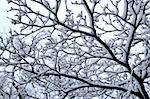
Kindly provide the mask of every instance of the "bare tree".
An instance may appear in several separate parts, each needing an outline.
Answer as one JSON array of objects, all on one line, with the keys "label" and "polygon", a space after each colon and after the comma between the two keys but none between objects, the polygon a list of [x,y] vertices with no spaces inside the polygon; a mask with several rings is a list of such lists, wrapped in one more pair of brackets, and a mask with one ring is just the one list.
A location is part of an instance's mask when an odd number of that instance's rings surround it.
[{"label": "bare tree", "polygon": [[1,72],[2,77],[1,78],[4,83],[1,83],[1,87],[0,92],[2,97],[6,99],[73,99],[149,99],[150,89],[150,0],[8,0],[8,1],[12,7],[10,11],[15,13],[15,17],[11,18],[13,24],[20,26],[20,30],[11,31],[8,39],[1,38],[1,45],[0,43],[1,51],[0,64],[3,69]]}]

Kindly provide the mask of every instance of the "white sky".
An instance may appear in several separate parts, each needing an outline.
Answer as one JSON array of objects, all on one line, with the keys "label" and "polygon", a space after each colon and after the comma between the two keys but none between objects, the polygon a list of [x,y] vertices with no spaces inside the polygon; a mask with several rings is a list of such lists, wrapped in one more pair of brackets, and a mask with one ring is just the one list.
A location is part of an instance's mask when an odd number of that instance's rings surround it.
[{"label": "white sky", "polygon": [[9,19],[7,19],[8,14],[6,10],[7,9],[9,9],[8,6],[7,0],[0,0],[0,35],[2,35],[2,33],[7,33],[9,30],[10,24],[11,24]]}]

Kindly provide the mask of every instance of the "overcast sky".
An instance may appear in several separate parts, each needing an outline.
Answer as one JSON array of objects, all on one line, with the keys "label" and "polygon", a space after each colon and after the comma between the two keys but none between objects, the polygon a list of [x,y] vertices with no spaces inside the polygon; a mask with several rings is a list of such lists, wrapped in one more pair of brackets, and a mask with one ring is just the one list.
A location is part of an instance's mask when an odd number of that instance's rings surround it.
[{"label": "overcast sky", "polygon": [[5,33],[7,33],[9,31],[10,23],[9,19],[7,19],[8,14],[6,10],[7,8],[8,10],[8,5],[7,0],[0,0],[0,34]]}]

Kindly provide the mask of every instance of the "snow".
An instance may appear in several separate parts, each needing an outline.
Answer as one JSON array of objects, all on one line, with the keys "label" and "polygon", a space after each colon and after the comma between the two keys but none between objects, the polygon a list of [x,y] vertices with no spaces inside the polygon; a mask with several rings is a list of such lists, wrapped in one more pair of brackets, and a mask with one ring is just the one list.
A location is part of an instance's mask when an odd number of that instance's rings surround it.
[{"label": "snow", "polygon": [[142,2],[142,0],[140,0],[137,5],[136,5],[134,9],[135,9],[136,14],[138,14],[140,12],[142,4],[141,6]]},{"label": "snow", "polygon": [[126,0],[123,0],[124,2],[123,6],[124,5],[123,9],[124,7],[122,17],[123,18],[125,19],[127,12],[127,4]]},{"label": "snow", "polygon": [[141,9],[140,11],[137,18],[136,22],[136,26],[140,24],[139,23],[143,20],[143,11]]}]

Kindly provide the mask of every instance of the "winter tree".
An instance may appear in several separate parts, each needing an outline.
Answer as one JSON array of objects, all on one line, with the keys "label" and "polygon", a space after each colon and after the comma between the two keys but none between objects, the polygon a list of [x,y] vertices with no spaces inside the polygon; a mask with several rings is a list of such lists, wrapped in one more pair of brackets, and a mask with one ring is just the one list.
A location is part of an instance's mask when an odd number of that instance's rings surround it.
[{"label": "winter tree", "polygon": [[9,12],[16,15],[13,17],[9,17],[13,24],[21,28],[16,30],[11,30],[7,38],[0,37],[0,63],[1,69],[0,97],[4,99],[150,99],[150,0],[7,0],[11,7]]}]

